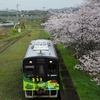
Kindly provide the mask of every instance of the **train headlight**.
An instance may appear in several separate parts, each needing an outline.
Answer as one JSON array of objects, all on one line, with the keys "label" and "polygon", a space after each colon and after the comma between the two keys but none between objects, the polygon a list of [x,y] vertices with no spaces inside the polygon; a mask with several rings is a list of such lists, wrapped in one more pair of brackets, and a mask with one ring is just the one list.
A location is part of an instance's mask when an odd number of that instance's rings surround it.
[{"label": "train headlight", "polygon": [[49,61],[49,63],[52,63],[52,61]]},{"label": "train headlight", "polygon": [[32,61],[29,61],[30,64],[32,64]]}]

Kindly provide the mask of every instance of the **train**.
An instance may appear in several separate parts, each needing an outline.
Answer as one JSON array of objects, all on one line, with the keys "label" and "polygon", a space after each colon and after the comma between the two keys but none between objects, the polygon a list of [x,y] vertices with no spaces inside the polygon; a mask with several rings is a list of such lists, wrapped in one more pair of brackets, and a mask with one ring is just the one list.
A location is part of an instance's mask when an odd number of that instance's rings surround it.
[{"label": "train", "polygon": [[23,63],[22,68],[23,66],[23,89],[25,98],[57,98],[59,94],[60,85],[59,82],[59,61],[56,50],[55,51],[55,47],[52,41],[51,40],[43,39],[35,39],[37,40],[32,40],[30,43],[24,58],[23,59]]}]

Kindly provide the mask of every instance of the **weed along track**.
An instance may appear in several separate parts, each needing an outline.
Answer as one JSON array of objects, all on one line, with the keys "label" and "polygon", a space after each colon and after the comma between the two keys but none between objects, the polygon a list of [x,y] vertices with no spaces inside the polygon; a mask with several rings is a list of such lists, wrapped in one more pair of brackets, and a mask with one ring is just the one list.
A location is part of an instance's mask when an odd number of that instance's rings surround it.
[{"label": "weed along track", "polygon": [[60,80],[60,84],[61,88],[60,86],[60,92],[61,100],[80,100],[75,88],[69,73],[64,63],[59,51],[56,46],[56,50],[58,55],[60,68],[59,67],[61,79]]},{"label": "weed along track", "polygon": [[8,41],[3,45],[0,47],[0,54],[4,51],[9,47],[20,39],[29,34],[31,31],[27,31],[27,32],[15,38]]}]

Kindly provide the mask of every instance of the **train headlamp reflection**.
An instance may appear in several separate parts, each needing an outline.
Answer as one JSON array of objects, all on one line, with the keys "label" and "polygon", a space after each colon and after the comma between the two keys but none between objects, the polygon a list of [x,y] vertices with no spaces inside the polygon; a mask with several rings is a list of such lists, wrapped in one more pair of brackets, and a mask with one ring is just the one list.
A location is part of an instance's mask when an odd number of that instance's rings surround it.
[{"label": "train headlamp reflection", "polygon": [[52,61],[49,61],[49,63],[52,63]]}]

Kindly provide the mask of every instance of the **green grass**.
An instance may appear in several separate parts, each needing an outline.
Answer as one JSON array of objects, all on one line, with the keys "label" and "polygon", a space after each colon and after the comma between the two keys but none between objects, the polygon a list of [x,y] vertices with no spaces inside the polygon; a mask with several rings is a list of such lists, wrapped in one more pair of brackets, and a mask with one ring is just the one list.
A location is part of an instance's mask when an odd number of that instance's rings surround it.
[{"label": "green grass", "polygon": [[90,79],[91,77],[85,72],[79,71],[81,70],[74,69],[74,65],[78,63],[78,61],[73,57],[69,54],[70,52],[67,48],[63,48],[63,45],[62,44],[58,44],[57,46],[60,51],[61,54],[65,64],[71,76],[73,82],[75,86],[76,90],[77,91],[80,98],[80,100],[100,100],[100,87],[96,85],[96,82],[91,82]]},{"label": "green grass", "polygon": [[[19,33],[20,32],[17,32],[9,33],[9,37],[8,35],[7,37],[0,40],[0,43],[6,41],[11,40],[9,39],[13,39],[19,36],[20,35],[24,34],[27,30],[26,28],[25,30]],[[11,30],[11,29],[12,28],[8,29]]]},{"label": "green grass", "polygon": [[[10,31],[12,33],[9,33],[9,36],[5,37],[7,38],[0,39],[0,43],[6,41],[11,40],[9,39],[13,39],[19,36],[20,35],[24,34],[27,30],[34,29],[36,30],[37,28],[37,30],[40,29],[41,29],[41,25],[39,24],[41,24],[41,20],[35,20],[35,23],[34,20],[30,20],[32,21],[27,21],[27,23],[24,23],[26,27],[26,28],[21,30],[23,31],[19,33],[19,31],[18,33],[16,28],[15,30],[17,31],[13,32],[14,28],[10,28],[6,31],[6,35],[7,33],[8,35],[7,31]],[[5,32],[4,31],[4,33],[5,33]]]}]

